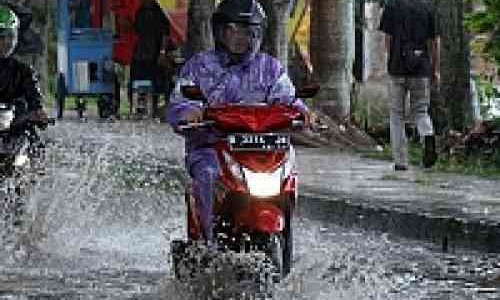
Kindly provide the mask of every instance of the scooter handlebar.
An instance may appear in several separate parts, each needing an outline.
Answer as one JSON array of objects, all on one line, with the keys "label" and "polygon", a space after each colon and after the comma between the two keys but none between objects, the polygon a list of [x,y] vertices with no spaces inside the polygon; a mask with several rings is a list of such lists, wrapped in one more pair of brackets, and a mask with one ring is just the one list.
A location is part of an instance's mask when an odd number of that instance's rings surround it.
[{"label": "scooter handlebar", "polygon": [[314,124],[312,127],[313,131],[318,132],[320,132],[325,131],[329,129],[329,126],[325,124],[319,123],[318,124]]},{"label": "scooter handlebar", "polygon": [[36,126],[41,128],[45,128],[49,125],[55,125],[55,118],[48,118],[44,120],[36,119],[28,119],[28,122]]},{"label": "scooter handlebar", "polygon": [[15,119],[12,125],[12,128],[23,128],[26,126],[35,126],[44,129],[49,125],[55,125],[55,121],[56,122],[54,118],[47,118],[45,119],[35,118],[31,116],[22,116],[22,117]]},{"label": "scooter handlebar", "polygon": [[314,132],[318,132],[319,133],[325,131],[329,129],[329,126],[316,120],[316,122],[307,125],[305,119],[301,118],[292,121],[292,128],[295,130],[302,130],[306,129],[306,127]]},{"label": "scooter handlebar", "polygon": [[207,120],[206,121],[198,122],[180,122],[176,127],[178,131],[182,132],[194,130],[201,128],[205,128],[215,124],[215,121]]},{"label": "scooter handlebar", "polygon": [[293,129],[299,129],[299,130],[304,128],[305,126],[305,121],[300,119],[295,119],[297,120],[292,120],[292,124],[291,124]]}]

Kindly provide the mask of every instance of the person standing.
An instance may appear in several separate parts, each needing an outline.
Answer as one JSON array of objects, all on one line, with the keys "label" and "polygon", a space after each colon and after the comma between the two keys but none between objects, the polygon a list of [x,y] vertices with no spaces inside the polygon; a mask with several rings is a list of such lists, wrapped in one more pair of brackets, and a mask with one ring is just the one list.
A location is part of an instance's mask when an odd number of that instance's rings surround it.
[{"label": "person standing", "polygon": [[131,84],[135,80],[148,80],[152,83],[153,93],[153,117],[157,117],[158,93],[165,89],[165,73],[162,67],[165,63],[167,53],[170,49],[171,45],[169,43],[170,24],[167,17],[158,3],[154,0],[142,0],[142,4],[137,12],[133,27],[138,39],[134,51],[130,70]]},{"label": "person standing", "polygon": [[437,158],[435,147],[435,139],[433,125],[428,112],[430,104],[430,84],[439,84],[440,75],[439,64],[439,55],[440,41],[435,16],[434,9],[427,0],[393,0],[385,5],[380,25],[380,30],[385,33],[385,41],[388,58],[388,71],[390,76],[389,93],[391,100],[390,120],[391,144],[396,171],[403,171],[408,169],[408,149],[405,128],[405,120],[408,112],[405,112],[405,102],[409,92],[411,112],[409,112],[414,119],[420,136],[424,146],[423,151],[423,167],[428,168],[433,166]]}]

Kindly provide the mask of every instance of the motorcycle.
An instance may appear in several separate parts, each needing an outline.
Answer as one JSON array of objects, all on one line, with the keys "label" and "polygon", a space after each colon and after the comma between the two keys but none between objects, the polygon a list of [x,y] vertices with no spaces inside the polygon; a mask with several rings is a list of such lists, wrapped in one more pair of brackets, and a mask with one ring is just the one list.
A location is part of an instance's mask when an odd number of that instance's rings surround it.
[{"label": "motorcycle", "polygon": [[0,103],[0,193],[3,199],[0,203],[0,214],[3,230],[3,235],[0,240],[5,242],[5,238],[11,236],[10,232],[15,227],[19,227],[21,224],[24,206],[24,198],[28,189],[27,188],[32,180],[28,176],[31,170],[31,167],[35,165],[37,160],[41,158],[43,151],[44,145],[37,131],[37,128],[44,130],[50,124],[54,124],[54,118],[47,121],[37,120],[28,115],[16,116],[15,105],[10,104]]},{"label": "motorcycle", "polygon": [[[280,278],[288,275],[292,267],[293,253],[293,232],[292,221],[298,197],[298,177],[295,165],[295,151],[291,143],[291,131],[303,129],[305,122],[304,115],[291,105],[258,103],[255,104],[231,104],[208,106],[204,109],[205,118],[202,123],[180,125],[178,130],[188,131],[207,126],[214,126],[223,136],[215,146],[222,172],[217,188],[214,204],[214,236],[221,251],[233,251],[241,253],[256,251],[264,254],[271,262]],[[179,266],[188,247],[194,242],[202,238],[201,229],[196,207],[196,200],[192,191],[192,183],[188,183],[185,194],[185,203],[187,207],[187,241],[177,240],[172,242],[173,273],[179,278]],[[192,100],[204,101],[204,97],[198,87],[182,87],[183,96]],[[311,98],[318,92],[319,86],[308,86],[297,91],[297,98]]]}]

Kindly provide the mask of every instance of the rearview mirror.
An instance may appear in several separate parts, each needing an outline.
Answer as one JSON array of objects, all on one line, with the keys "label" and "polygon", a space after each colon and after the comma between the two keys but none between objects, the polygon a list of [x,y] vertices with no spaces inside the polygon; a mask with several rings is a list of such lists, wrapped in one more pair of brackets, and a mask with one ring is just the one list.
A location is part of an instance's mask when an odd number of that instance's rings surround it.
[{"label": "rearview mirror", "polygon": [[315,96],[318,92],[320,88],[320,85],[315,83],[309,83],[311,84],[307,84],[301,87],[296,90],[296,97],[299,98],[311,98]]},{"label": "rearview mirror", "polygon": [[190,86],[181,86],[181,91],[183,96],[191,100],[200,101],[205,101],[206,99],[201,89],[197,86],[193,86],[189,85]]}]

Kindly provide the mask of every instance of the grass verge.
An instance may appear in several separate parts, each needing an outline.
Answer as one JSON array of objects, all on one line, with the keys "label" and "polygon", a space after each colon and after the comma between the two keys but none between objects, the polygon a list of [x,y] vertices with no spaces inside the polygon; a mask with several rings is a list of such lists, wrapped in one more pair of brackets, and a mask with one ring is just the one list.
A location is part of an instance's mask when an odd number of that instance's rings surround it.
[{"label": "grass verge", "polygon": [[[460,174],[465,175],[474,175],[485,178],[494,179],[500,179],[500,150],[495,155],[489,156],[474,156],[452,155],[454,156],[440,154],[434,167],[429,171],[434,172],[443,172]],[[392,152],[389,145],[385,145],[381,151],[362,152],[362,156],[367,158],[390,161],[392,160]],[[420,145],[414,143],[409,145],[409,159],[411,165],[420,166],[422,159],[422,151]]]}]

